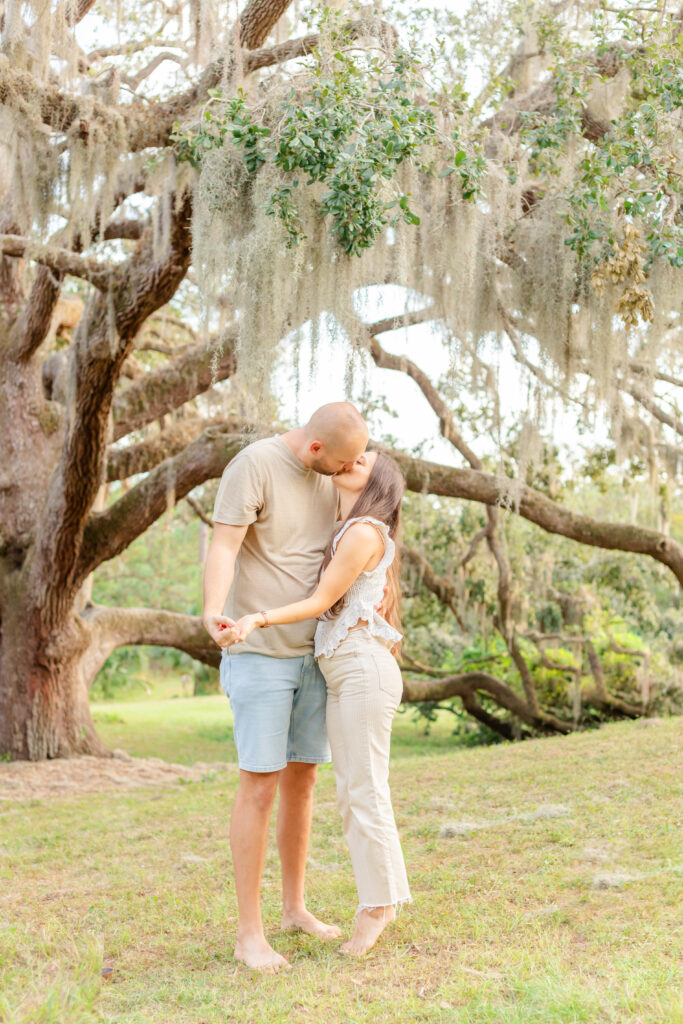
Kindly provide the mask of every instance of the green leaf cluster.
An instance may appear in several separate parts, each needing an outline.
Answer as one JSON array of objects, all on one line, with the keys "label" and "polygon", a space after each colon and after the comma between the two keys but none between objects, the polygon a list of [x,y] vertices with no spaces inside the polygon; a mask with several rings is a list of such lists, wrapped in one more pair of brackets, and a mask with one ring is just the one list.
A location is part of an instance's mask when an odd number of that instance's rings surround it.
[{"label": "green leaf cluster", "polygon": [[[407,51],[397,51],[389,61],[345,49],[343,33],[336,40],[338,47],[332,52],[317,51],[313,56],[310,86],[302,96],[293,90],[279,112],[276,130],[256,123],[242,92],[227,100],[216,90],[199,126],[190,130],[177,126],[173,135],[177,157],[199,167],[205,153],[230,141],[241,151],[248,172],[255,175],[265,162],[280,169],[284,180],[271,191],[265,212],[281,219],[290,248],[304,237],[295,191],[300,181],[327,186],[318,204],[322,215],[331,219],[331,231],[345,253],[358,256],[371,245],[385,227],[402,221],[416,226],[420,218],[411,207],[411,197],[396,187],[396,174],[407,160],[428,171],[432,169],[425,161],[426,150],[439,140],[434,107],[426,100],[418,63]],[[460,169],[465,199],[475,197],[485,162],[480,154]],[[456,160],[458,168],[466,156],[463,150]]]}]

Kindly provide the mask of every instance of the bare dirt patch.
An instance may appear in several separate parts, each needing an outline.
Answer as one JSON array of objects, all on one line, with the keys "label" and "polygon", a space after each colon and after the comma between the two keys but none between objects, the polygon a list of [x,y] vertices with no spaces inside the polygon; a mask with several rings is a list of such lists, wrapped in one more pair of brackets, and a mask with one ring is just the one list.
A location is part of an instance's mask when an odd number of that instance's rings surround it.
[{"label": "bare dirt patch", "polygon": [[74,796],[109,791],[116,791],[202,780],[218,772],[237,772],[237,766],[230,763],[198,762],[190,766],[166,762],[159,758],[133,758],[121,751],[115,751],[112,758],[84,757],[37,762],[20,761],[0,764],[0,801],[24,801],[34,799]]}]

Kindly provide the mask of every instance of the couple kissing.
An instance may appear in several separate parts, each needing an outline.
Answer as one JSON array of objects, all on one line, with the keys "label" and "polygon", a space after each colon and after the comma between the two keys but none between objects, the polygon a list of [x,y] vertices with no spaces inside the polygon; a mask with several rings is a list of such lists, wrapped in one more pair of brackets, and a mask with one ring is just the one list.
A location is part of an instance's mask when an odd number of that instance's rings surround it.
[{"label": "couple kissing", "polygon": [[339,810],[359,896],[352,937],[339,948],[347,954],[362,954],[372,947],[401,904],[411,898],[388,785],[391,725],[402,695],[401,673],[395,658],[401,640],[397,542],[404,482],[398,466],[383,452],[367,451],[368,431],[362,416],[347,402],[322,405],[304,426],[248,445],[225,467],[215,503],[213,536],[207,557],[204,582],[204,625],[221,650],[220,684],[231,704],[240,775],[231,818],[230,837],[239,919],[234,957],[254,969],[273,973],[291,966],[266,940],[261,915],[260,892],[272,806],[278,789],[277,842],[282,874],[282,929],[298,929],[327,941],[341,937],[341,928],[318,920],[305,906],[304,885],[317,764],[333,761]]}]

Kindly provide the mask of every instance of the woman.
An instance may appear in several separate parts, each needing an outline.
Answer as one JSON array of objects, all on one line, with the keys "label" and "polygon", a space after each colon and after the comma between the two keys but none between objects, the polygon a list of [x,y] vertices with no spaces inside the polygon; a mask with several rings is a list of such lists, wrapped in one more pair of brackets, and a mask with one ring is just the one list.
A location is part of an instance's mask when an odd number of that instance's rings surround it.
[{"label": "woman", "polygon": [[[399,527],[404,481],[396,463],[383,453],[369,452],[361,456],[351,469],[332,477],[340,496],[341,520],[324,557],[318,587],[310,599],[245,616],[236,623],[242,640],[254,629],[320,617],[315,636],[315,653],[327,684],[327,726],[336,777],[337,796],[358,890],[359,904],[352,938],[340,948],[359,955],[372,947],[387,924],[394,919],[397,905],[411,900],[402,852],[392,809],[388,781],[391,724],[402,695],[401,673],[392,653],[400,643],[398,565],[395,542]],[[375,610],[385,595],[386,620]]]}]

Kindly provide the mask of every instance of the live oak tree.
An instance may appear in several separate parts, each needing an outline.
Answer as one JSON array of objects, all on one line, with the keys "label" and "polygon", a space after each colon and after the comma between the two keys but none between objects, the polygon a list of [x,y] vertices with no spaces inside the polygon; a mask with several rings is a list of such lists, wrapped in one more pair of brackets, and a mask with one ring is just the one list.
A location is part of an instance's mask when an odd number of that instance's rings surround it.
[{"label": "live oak tree", "polygon": [[[281,337],[325,315],[337,326],[339,343],[385,369],[410,375],[430,405],[460,464],[439,465],[396,451],[410,490],[481,503],[487,519],[458,563],[486,544],[498,573],[495,625],[518,672],[518,686],[482,670],[429,679],[429,665],[406,674],[406,700],[459,696],[469,713],[505,736],[529,730],[568,731],[573,726],[540,701],[517,619],[502,520],[510,513],[584,545],[642,554],[664,565],[683,584],[683,547],[669,532],[666,514],[656,528],[623,519],[607,522],[570,510],[527,482],[549,402],[559,401],[588,423],[599,413],[608,417],[618,456],[642,457],[658,486],[677,494],[683,427],[676,395],[683,382],[680,336],[680,12],[669,4],[509,3],[503,21],[479,4],[461,24],[450,14],[372,7],[291,14],[289,0],[248,0],[237,20],[229,3],[122,5],[118,14],[89,0],[36,4],[6,1],[1,11],[0,106],[3,131],[0,221],[0,425],[4,455],[0,477],[0,754],[29,759],[103,752],[87,707],[89,685],[112,650],[126,644],[167,644],[214,665],[218,655],[194,617],[164,611],[93,606],[89,581],[96,568],[120,553],[171,506],[220,473],[242,444],[272,426],[266,385]],[[495,434],[497,385],[486,356],[493,339],[511,349],[530,397],[520,410],[525,435],[515,472],[494,471],[471,439],[469,391]],[[452,355],[453,371],[443,383],[429,380],[416,359],[397,359],[381,343],[386,331],[429,322],[439,326]],[[415,297],[414,308],[397,318],[366,324],[354,313],[353,293],[375,284],[402,284]],[[594,683],[586,698],[610,714],[638,714],[642,709],[608,693],[596,648],[587,636],[582,651]],[[454,571],[439,576],[418,549],[406,548],[404,558],[443,604],[459,615]],[[469,97],[463,82],[464,57],[455,38],[492,63],[480,94]],[[408,32],[411,21],[425,39],[445,39],[417,49]],[[227,398],[220,385],[230,377],[240,384]]]}]

